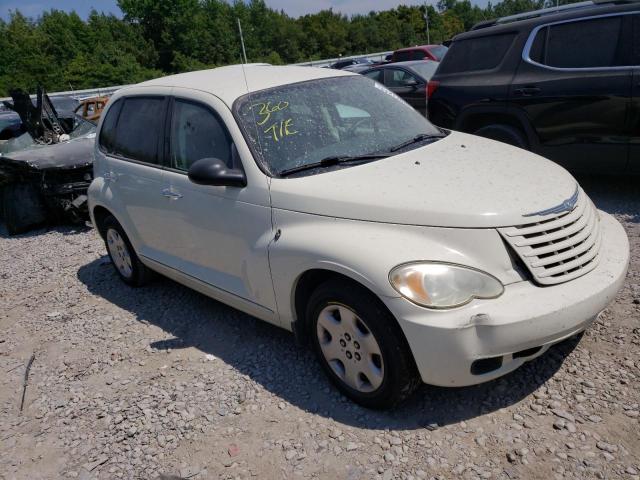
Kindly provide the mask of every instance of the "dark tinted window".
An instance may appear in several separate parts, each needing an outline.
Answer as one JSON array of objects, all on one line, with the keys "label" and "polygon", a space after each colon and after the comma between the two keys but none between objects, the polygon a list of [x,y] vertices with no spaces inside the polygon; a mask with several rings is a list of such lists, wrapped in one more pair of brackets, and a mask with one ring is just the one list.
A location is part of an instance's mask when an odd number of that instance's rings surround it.
[{"label": "dark tinted window", "polygon": [[507,33],[509,34],[494,35],[457,41],[449,49],[440,66],[440,73],[445,74],[469,71],[484,70],[493,69],[499,65],[513,41],[516,33]]},{"label": "dark tinted window", "polygon": [[114,153],[114,147],[115,129],[118,118],[123,102],[122,100],[118,100],[108,109],[107,114],[103,122],[102,128],[100,132],[99,142],[102,149],[108,153]]},{"label": "dark tinted window", "polygon": [[622,17],[607,17],[597,19],[573,22],[550,26],[547,38],[543,64],[555,67],[574,68],[603,67],[621,65],[624,60],[618,56]]},{"label": "dark tinted window", "polygon": [[401,52],[396,52],[394,55],[394,61],[400,62],[403,61],[407,61],[411,60],[412,51],[403,51]]},{"label": "dark tinted window", "polygon": [[113,149],[115,154],[143,162],[156,164],[160,163],[159,146],[164,124],[165,100],[161,97],[131,97],[124,100],[121,110],[116,129]]},{"label": "dark tinted window", "polygon": [[366,77],[376,81],[380,83],[383,83],[383,70],[374,70],[364,74]]},{"label": "dark tinted window", "polygon": [[424,51],[420,50],[417,50],[413,51],[411,56],[411,60],[423,60],[427,55]]},{"label": "dark tinted window", "polygon": [[218,158],[230,166],[231,152],[231,142],[223,125],[216,115],[206,107],[192,103],[176,100],[171,121],[171,167],[187,171],[193,162],[203,158]]}]

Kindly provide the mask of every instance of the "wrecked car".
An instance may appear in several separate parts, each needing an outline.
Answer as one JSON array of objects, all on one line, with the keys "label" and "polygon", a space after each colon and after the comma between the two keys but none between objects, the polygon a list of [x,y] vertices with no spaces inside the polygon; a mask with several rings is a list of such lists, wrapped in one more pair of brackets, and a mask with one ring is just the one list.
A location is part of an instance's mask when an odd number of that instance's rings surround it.
[{"label": "wrecked car", "polygon": [[76,115],[69,119],[60,119],[46,94],[39,90],[37,104],[34,108],[29,96],[27,101],[22,94],[12,95],[15,103],[6,105],[16,111],[26,132],[0,144],[0,217],[11,235],[24,232],[39,225],[65,220],[78,223],[87,218],[86,191],[92,179],[92,153],[95,135],[95,125]]}]

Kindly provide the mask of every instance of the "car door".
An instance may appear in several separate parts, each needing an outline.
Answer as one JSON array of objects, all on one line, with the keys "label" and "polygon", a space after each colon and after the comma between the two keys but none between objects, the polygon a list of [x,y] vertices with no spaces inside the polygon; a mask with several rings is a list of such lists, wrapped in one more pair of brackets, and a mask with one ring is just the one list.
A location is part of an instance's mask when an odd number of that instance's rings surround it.
[{"label": "car door", "polygon": [[[233,304],[234,300],[242,302],[245,310],[255,307],[254,314],[269,321],[268,314],[276,311],[268,259],[268,245],[273,238],[267,180],[264,175],[247,179],[247,187],[204,186],[193,183],[188,178],[189,167],[198,160],[204,158],[220,158],[231,168],[245,168],[235,145],[243,140],[229,109],[213,96],[192,91],[187,99],[178,95],[173,99],[171,117],[168,123],[169,151],[169,165],[164,174],[164,207],[167,212],[163,230],[169,234],[172,240],[168,253],[167,265],[210,287],[215,295],[231,295],[226,301]],[[232,125],[235,139],[226,125]],[[247,156],[245,163],[254,161]]]},{"label": "car door", "polygon": [[539,143],[533,146],[535,151],[573,170],[611,173],[622,172],[626,165],[630,127],[628,121],[632,74],[628,58],[630,19],[628,15],[608,15],[594,18],[565,21],[540,26],[533,30],[524,49],[523,58],[510,88],[509,103],[526,116],[532,125]]},{"label": "car door", "polygon": [[116,218],[123,225],[137,252],[142,256],[160,261],[167,246],[167,235],[163,227],[166,214],[161,201],[163,156],[162,149],[164,126],[168,104],[168,97],[164,95],[132,95],[121,99],[110,109],[100,136],[100,148],[106,156],[107,171],[104,175],[106,188],[110,189],[110,195],[114,200]]},{"label": "car door", "polygon": [[386,68],[384,71],[384,83],[387,88],[402,98],[408,103],[422,114],[426,114],[426,85],[414,75],[406,70],[399,68]]}]

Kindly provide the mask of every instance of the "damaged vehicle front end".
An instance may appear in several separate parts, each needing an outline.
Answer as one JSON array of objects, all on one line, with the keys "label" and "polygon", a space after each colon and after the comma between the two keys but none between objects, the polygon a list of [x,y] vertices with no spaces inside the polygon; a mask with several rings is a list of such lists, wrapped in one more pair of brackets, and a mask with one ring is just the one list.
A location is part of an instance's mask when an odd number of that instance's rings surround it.
[{"label": "damaged vehicle front end", "polygon": [[[96,125],[75,115],[68,127],[56,121],[54,109],[52,122],[38,120],[49,120],[52,111],[46,112],[46,118],[35,111],[27,117],[19,109],[9,105],[19,113],[28,132],[0,144],[0,217],[10,235],[21,233],[42,225],[63,222],[82,223],[88,218],[86,191],[92,179],[93,148]],[[45,95],[44,103],[49,102]],[[51,123],[58,126],[50,128]]]}]

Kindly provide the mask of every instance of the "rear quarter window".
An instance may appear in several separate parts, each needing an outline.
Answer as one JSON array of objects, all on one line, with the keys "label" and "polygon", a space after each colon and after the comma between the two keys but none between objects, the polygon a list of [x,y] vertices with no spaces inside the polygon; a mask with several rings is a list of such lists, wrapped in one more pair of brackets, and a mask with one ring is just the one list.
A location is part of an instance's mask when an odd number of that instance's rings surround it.
[{"label": "rear quarter window", "polygon": [[449,49],[440,65],[439,73],[446,74],[470,71],[489,70],[497,67],[501,62],[512,44],[516,34],[514,33],[504,33],[506,34],[492,35],[455,41]]},{"label": "rear quarter window", "polygon": [[534,61],[543,65],[559,68],[595,68],[621,66],[628,63],[625,48],[629,48],[623,40],[622,29],[623,16],[613,16],[587,20],[575,21],[547,26],[538,31],[532,45],[529,57]]}]

